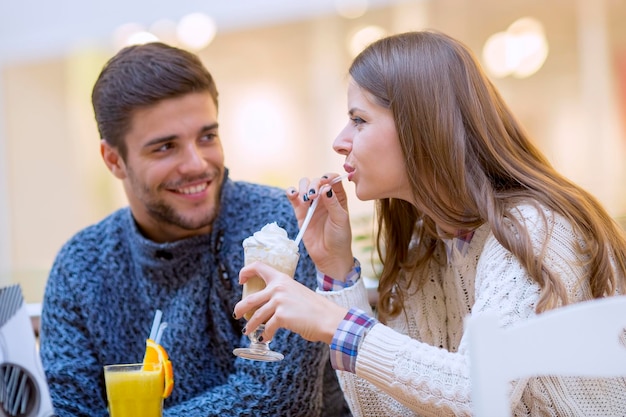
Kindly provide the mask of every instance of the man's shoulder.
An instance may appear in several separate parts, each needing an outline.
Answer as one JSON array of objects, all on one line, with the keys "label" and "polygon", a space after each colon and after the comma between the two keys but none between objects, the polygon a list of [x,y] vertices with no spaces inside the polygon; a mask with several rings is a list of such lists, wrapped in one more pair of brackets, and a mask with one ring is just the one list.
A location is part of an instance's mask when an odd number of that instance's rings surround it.
[{"label": "man's shoulder", "polygon": [[295,221],[292,207],[283,189],[273,186],[266,185],[242,181],[230,182],[230,186],[224,195],[223,201],[226,212],[247,217],[267,216],[290,219],[290,221]]},{"label": "man's shoulder", "polygon": [[100,236],[104,233],[110,233],[117,229],[125,229],[128,225],[129,207],[123,207],[111,213],[97,222],[85,227],[77,232],[69,241],[86,239],[94,235]]},{"label": "man's shoulder", "polygon": [[230,238],[238,244],[246,237],[259,230],[266,224],[274,222],[287,231],[289,236],[295,236],[298,231],[298,223],[292,206],[283,189],[277,187],[242,181],[229,181],[224,189],[220,211],[219,226],[229,230]]},{"label": "man's shoulder", "polygon": [[250,199],[265,199],[286,200],[285,191],[279,187],[268,185],[244,181],[232,181],[232,195]]},{"label": "man's shoulder", "polygon": [[119,247],[120,241],[120,236],[123,231],[128,229],[128,224],[129,208],[125,207],[116,211],[99,221],[82,229],[72,236],[62,247],[57,256],[57,261],[67,257],[76,260],[84,259],[88,262],[92,262],[94,256],[107,252],[110,248]]}]

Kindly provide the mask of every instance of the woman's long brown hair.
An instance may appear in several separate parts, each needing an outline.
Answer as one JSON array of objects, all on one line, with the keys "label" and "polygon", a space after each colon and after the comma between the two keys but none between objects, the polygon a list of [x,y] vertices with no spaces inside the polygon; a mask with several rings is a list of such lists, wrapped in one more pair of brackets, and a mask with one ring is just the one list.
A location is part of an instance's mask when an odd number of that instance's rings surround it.
[{"label": "woman's long brown hair", "polygon": [[[467,47],[446,35],[431,30],[394,35],[373,43],[354,59],[349,72],[355,82],[374,96],[378,103],[392,110],[416,205],[397,199],[377,200],[378,233],[377,246],[383,265],[379,286],[378,308],[381,319],[396,316],[402,309],[404,294],[396,289],[400,271],[419,271],[432,261],[440,241],[436,224],[454,230],[474,229],[487,221],[497,241],[517,257],[542,290],[536,311],[541,312],[570,302],[562,282],[533,251],[529,234],[509,211],[512,206],[523,202],[546,207],[564,216],[586,244],[578,248],[588,261],[589,281],[594,298],[612,295],[617,288],[626,288],[626,239],[622,230],[595,198],[557,172],[533,144]],[[416,251],[408,249],[412,241],[418,243]]]}]

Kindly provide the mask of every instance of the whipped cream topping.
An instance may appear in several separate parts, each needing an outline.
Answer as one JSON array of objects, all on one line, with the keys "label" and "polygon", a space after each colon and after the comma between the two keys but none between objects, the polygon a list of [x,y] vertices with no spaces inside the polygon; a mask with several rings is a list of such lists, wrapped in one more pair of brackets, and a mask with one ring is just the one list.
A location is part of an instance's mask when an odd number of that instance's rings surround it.
[{"label": "whipped cream topping", "polygon": [[299,257],[298,248],[294,241],[289,239],[286,231],[280,227],[275,223],[271,223],[266,225],[259,231],[244,240],[243,245],[244,249],[245,263],[247,265],[255,261],[259,261],[271,266],[284,273],[293,277],[296,269]]},{"label": "whipped cream topping", "polygon": [[286,231],[275,222],[264,225],[261,230],[256,232],[251,236],[247,238],[243,241],[243,245],[244,249],[248,249],[255,248],[266,251],[271,251],[277,254],[281,253],[288,254],[298,253],[298,248],[293,240],[289,239]]}]

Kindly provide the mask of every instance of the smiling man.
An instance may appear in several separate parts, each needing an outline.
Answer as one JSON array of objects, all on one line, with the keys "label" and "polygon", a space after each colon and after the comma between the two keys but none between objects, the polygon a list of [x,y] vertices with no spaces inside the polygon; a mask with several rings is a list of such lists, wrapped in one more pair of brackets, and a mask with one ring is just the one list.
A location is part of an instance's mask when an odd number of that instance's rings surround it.
[{"label": "smiling man", "polygon": [[[164,402],[164,416],[241,416],[245,415],[338,416],[349,415],[324,344],[309,344],[297,335],[287,331],[276,334],[271,346],[286,356],[278,363],[253,362],[233,356],[232,349],[249,344],[242,332],[245,322],[232,318],[232,312],[242,293],[237,277],[243,265],[242,241],[268,223],[276,222],[294,237],[299,227],[283,189],[229,180],[218,125],[218,93],[212,77],[195,55],[157,42],[121,49],[104,67],[94,87],[92,99],[101,140],[100,151],[105,165],[123,184],[129,205],[73,236],[58,253],[47,283],[42,316],[41,354],[57,416],[108,416],[103,373],[103,365],[141,362],[155,310],[160,309],[168,326],[161,340],[173,363],[175,378],[173,393]],[[295,279],[315,289],[315,267],[303,248]]]},{"label": "smiling man", "polygon": [[144,236],[158,242],[170,241],[210,232],[219,209],[219,194],[225,174],[223,149],[218,135],[217,104],[209,92],[193,92],[181,97],[171,98],[149,107],[133,110],[133,121],[125,140],[126,152],[124,156],[106,139],[101,140],[101,152],[106,165],[116,177],[122,180],[136,221],[141,225]]}]

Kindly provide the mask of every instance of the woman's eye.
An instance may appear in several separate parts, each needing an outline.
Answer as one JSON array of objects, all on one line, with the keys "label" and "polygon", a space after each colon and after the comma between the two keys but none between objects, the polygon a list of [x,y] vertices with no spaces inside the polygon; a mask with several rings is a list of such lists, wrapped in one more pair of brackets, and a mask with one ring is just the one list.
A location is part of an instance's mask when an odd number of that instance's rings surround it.
[{"label": "woman's eye", "polygon": [[362,118],[358,117],[351,117],[352,122],[356,125],[359,125],[365,123],[365,122]]}]

